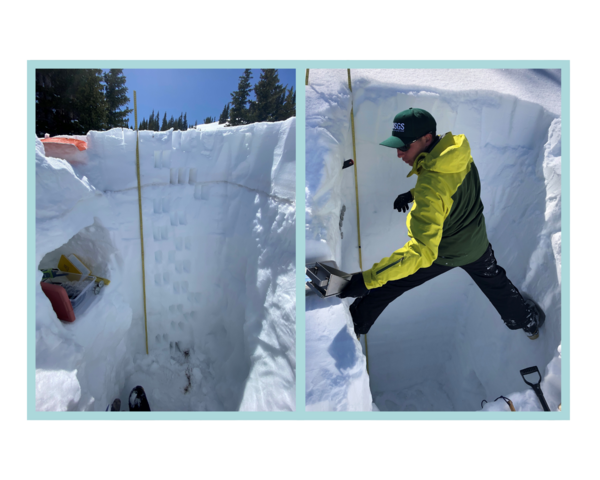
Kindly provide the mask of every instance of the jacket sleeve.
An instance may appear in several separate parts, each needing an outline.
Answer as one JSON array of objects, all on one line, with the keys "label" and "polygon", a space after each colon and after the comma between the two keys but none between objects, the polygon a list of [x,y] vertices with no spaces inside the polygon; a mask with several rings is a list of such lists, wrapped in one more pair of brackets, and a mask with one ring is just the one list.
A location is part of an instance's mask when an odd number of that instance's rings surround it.
[{"label": "jacket sleeve", "polygon": [[388,257],[373,265],[371,269],[363,272],[364,281],[368,289],[379,288],[389,281],[400,279],[411,275],[420,269],[430,267],[438,255],[438,248],[442,237],[444,221],[449,214],[453,201],[447,184],[439,175],[428,173],[419,177],[417,184],[413,191],[414,204],[407,218],[408,234],[410,240],[401,248]]}]

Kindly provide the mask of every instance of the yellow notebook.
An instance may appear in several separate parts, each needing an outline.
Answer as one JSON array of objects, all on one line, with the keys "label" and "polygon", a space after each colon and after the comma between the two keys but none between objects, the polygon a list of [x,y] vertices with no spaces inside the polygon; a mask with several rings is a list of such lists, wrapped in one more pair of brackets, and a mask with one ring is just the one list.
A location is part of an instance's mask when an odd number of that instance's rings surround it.
[{"label": "yellow notebook", "polygon": [[[74,273],[81,274],[85,276],[92,275],[91,270],[83,264],[79,258],[72,253],[68,258],[64,255],[61,255],[58,266],[58,270],[68,273]],[[106,286],[111,282],[109,280],[101,277],[96,276],[97,280],[102,280]]]}]

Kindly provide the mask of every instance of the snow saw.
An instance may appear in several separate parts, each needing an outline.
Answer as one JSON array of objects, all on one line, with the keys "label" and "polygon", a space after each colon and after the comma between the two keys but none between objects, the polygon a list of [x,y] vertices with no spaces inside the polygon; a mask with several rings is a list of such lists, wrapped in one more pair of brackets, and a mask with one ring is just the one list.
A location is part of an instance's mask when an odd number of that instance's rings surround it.
[{"label": "snow saw", "polygon": [[[540,386],[541,381],[542,377],[537,366],[533,366],[520,370],[521,375],[526,384],[532,387],[538,398],[542,406],[544,411],[551,411],[546,401]],[[537,373],[539,377],[537,383],[532,383],[527,380],[525,376],[536,373]]]},{"label": "snow saw", "polygon": [[309,288],[311,292],[316,292],[321,298],[325,298],[338,295],[349,282],[353,275],[341,271],[328,264],[333,262],[314,262],[306,265],[306,276],[307,280],[306,284]]}]

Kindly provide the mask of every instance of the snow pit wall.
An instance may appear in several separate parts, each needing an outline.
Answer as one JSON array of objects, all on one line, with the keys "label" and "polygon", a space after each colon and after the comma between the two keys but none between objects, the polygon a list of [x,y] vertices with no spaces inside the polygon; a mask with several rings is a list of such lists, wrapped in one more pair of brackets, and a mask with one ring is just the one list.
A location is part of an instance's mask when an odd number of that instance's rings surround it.
[{"label": "snow pit wall", "polygon": [[[36,403],[38,410],[102,410],[116,397],[127,398],[132,379],[144,380],[154,410],[294,410],[295,391],[295,118],[282,122],[205,130],[139,132],[149,356],[145,356],[145,344],[137,180],[135,163],[136,132],[122,129],[88,133],[86,157],[73,164],[46,156],[41,141],[36,145],[37,219],[36,256],[39,268],[54,268],[60,255],[74,253],[96,274],[111,280],[88,310],[70,326],[59,321],[40,288],[37,294],[36,351],[37,386]],[[175,397],[164,393],[156,379],[174,362],[184,363],[190,357],[191,395]]]},{"label": "snow pit wall", "polygon": [[[467,136],[480,174],[488,235],[500,264],[515,285],[538,301],[547,314],[543,335],[533,343],[521,332],[508,330],[491,304],[462,270],[456,269],[404,295],[386,309],[368,335],[371,392],[363,391],[363,403],[367,403],[371,393],[379,410],[479,410],[483,399],[493,400],[501,395],[525,398],[520,369],[538,364],[550,394],[549,406],[556,411],[560,397],[560,117],[540,105],[555,105],[544,101],[536,103],[492,90],[458,91],[377,81],[376,75],[353,73],[353,95],[349,92],[345,71],[311,71],[311,84],[307,88],[307,185],[306,189],[307,261],[334,260],[343,271],[359,271],[354,178],[353,169],[340,169],[344,159],[353,158],[349,110],[354,106],[363,265],[365,270],[407,242],[405,215],[391,208],[397,195],[414,187],[416,177],[406,178],[408,167],[396,158],[396,151],[378,145],[387,137],[395,114],[412,106],[427,109],[436,118],[439,135],[449,131]],[[307,343],[322,314],[323,302],[313,306],[307,301],[307,331]],[[331,398],[323,384],[323,372],[313,372],[306,384],[321,385],[321,394],[312,393],[316,406]],[[347,310],[337,318],[351,332],[351,319]],[[517,410],[542,409],[533,401],[516,405]],[[486,405],[485,410],[508,408],[502,401]]]}]

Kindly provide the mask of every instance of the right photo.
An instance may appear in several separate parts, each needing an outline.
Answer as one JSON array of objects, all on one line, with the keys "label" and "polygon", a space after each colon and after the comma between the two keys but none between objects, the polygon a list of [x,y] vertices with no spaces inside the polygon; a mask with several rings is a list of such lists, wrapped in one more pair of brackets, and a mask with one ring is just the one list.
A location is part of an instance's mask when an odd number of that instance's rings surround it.
[{"label": "right photo", "polygon": [[561,410],[561,70],[525,69],[311,69],[306,71],[306,317],[306,411],[490,412],[555,411]]}]

